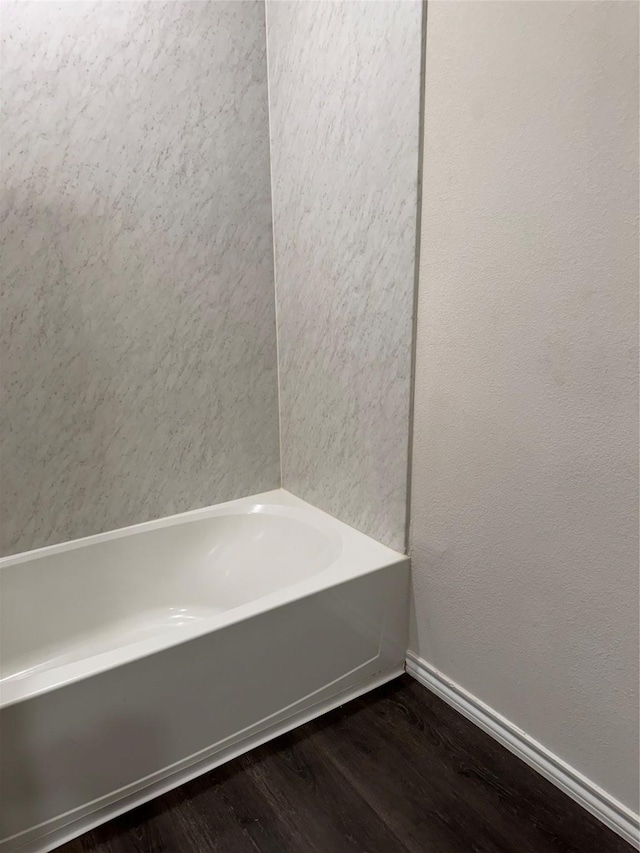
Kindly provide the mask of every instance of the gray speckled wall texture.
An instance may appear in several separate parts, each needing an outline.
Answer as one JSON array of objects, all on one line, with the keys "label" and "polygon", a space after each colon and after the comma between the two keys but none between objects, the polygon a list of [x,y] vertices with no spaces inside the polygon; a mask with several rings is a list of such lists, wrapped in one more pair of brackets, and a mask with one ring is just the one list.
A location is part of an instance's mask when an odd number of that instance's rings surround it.
[{"label": "gray speckled wall texture", "polygon": [[280,374],[283,486],[393,548],[404,549],[418,172],[421,35],[421,3],[408,0],[394,2],[267,2],[267,17]]},{"label": "gray speckled wall texture", "polygon": [[29,549],[279,486],[278,420],[264,14],[262,2],[104,2],[2,3],[3,152],[2,309],[2,554]]}]

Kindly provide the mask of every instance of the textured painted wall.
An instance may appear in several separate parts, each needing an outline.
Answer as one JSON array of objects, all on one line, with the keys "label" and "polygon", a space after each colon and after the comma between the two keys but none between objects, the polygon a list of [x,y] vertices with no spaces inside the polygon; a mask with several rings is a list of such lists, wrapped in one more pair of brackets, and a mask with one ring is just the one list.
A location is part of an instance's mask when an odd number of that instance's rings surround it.
[{"label": "textured painted wall", "polygon": [[638,498],[637,428],[638,144],[638,5],[634,3],[430,3],[428,16],[422,242],[419,299],[411,544],[416,621],[411,648],[635,811],[638,805]]},{"label": "textured painted wall", "polygon": [[421,4],[409,2],[267,2],[267,15],[280,376],[283,485],[294,493],[396,549],[404,550],[418,156],[421,35]]},{"label": "textured painted wall", "polygon": [[2,553],[24,550],[279,486],[278,420],[264,14],[262,2],[2,3],[3,152],[2,309]]}]

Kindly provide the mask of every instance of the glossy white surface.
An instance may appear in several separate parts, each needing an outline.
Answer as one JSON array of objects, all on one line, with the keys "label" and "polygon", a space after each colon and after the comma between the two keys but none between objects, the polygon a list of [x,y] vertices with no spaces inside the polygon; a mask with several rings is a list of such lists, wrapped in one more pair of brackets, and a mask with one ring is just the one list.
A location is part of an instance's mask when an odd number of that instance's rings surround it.
[{"label": "glossy white surface", "polygon": [[232,756],[351,695],[403,671],[408,615],[408,560],[281,490],[0,560],[2,682],[0,688],[3,753],[0,774],[0,851],[41,851]]},{"label": "glossy white surface", "polygon": [[82,677],[194,637],[335,582],[399,556],[282,490],[260,495],[0,560],[1,613],[0,628],[0,706]]}]

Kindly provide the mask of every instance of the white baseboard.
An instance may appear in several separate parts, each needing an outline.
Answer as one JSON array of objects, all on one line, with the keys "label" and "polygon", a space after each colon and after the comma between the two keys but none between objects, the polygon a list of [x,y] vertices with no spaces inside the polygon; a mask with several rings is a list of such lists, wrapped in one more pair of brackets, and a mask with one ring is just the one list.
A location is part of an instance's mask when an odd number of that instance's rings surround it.
[{"label": "white baseboard", "polygon": [[407,652],[406,671],[413,677],[478,726],[577,802],[602,822],[636,848],[640,850],[640,819],[637,815],[494,710],[476,698],[414,653]]}]

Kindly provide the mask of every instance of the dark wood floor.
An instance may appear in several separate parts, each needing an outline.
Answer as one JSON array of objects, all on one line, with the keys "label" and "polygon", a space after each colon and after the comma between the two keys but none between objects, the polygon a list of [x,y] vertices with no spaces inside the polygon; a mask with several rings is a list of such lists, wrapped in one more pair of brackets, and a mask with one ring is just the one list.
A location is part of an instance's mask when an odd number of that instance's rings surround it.
[{"label": "dark wood floor", "polygon": [[556,851],[583,853],[627,853],[633,849],[523,763],[407,675],[249,753],[97,829],[59,849],[61,853],[279,853],[404,853],[538,853]]}]

